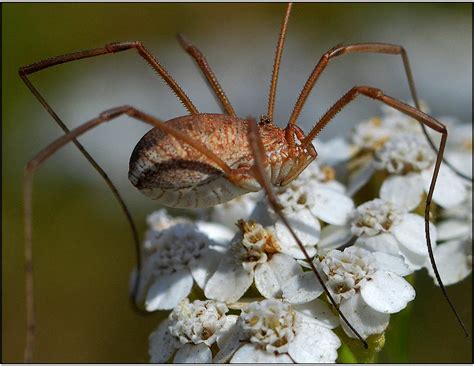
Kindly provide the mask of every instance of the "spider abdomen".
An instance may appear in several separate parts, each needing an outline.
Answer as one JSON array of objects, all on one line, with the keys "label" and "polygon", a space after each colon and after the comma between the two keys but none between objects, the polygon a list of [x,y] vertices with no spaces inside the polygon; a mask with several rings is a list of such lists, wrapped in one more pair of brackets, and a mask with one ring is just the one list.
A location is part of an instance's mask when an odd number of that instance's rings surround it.
[{"label": "spider abdomen", "polygon": [[[136,146],[130,158],[129,171],[129,179],[135,187],[147,196],[166,206],[186,208],[211,206],[228,201],[243,194],[261,189],[259,185],[251,175],[246,173],[253,164],[253,159],[248,140],[248,128],[246,120],[220,114],[196,114],[173,119],[165,123],[200,143],[215,154],[232,169],[238,171],[241,184],[237,185],[228,180],[221,168],[214,162],[189,145],[155,128],[143,136]],[[278,134],[270,139],[272,143],[280,140],[285,141],[283,134]]]}]

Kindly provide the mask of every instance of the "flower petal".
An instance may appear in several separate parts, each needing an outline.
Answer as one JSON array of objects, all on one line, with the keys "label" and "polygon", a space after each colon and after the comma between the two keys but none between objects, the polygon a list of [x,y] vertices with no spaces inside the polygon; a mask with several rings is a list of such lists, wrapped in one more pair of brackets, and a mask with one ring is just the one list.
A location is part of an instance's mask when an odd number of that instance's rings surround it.
[{"label": "flower petal", "polygon": [[272,268],[268,265],[267,261],[256,266],[255,271],[255,284],[258,290],[264,297],[269,298],[275,298],[281,296],[281,291],[279,282]]},{"label": "flower petal", "polygon": [[[400,243],[404,247],[415,254],[420,255],[428,255],[425,234],[425,222],[424,218],[418,215],[407,213],[402,218],[401,222],[392,226],[392,231],[395,237]],[[436,229],[433,224],[429,223],[431,240],[433,247],[436,243],[437,237]]]},{"label": "flower petal", "polygon": [[411,271],[415,271],[421,269],[426,263],[428,256],[425,254],[420,255],[413,252],[401,245],[400,246],[400,253],[403,255],[405,262]]},{"label": "flower petal", "polygon": [[245,344],[235,353],[230,362],[231,363],[292,363],[291,359],[288,355],[284,354],[276,354],[267,352],[258,348],[252,344]]},{"label": "flower petal", "polygon": [[399,255],[399,243],[392,234],[388,233],[384,233],[374,236],[362,236],[357,239],[354,245],[372,252],[382,252],[393,255]]},{"label": "flower petal", "polygon": [[324,302],[318,299],[315,300],[304,304],[294,305],[293,304],[293,308],[297,311],[318,321],[323,325],[331,329],[336,328],[339,324],[339,318],[332,313],[327,303]]},{"label": "flower petal", "polygon": [[223,348],[228,341],[232,338],[235,333],[237,320],[238,320],[238,316],[236,315],[226,315],[224,324],[219,331],[217,335],[217,343],[219,347],[219,348]]},{"label": "flower petal", "polygon": [[347,223],[350,214],[354,209],[354,202],[347,196],[329,188],[319,185],[318,184],[317,188],[311,191],[308,198],[309,202],[308,206],[312,214],[327,223],[335,225],[343,225]]},{"label": "flower petal", "polygon": [[184,345],[177,351],[173,363],[212,363],[212,356],[211,351],[205,343],[201,343],[196,345],[194,344],[188,343]]},{"label": "flower petal", "polygon": [[342,194],[344,194],[346,193],[346,189],[344,185],[341,183],[335,180],[331,180],[323,183],[319,183],[317,184],[321,184],[325,187],[333,190],[338,192]]},{"label": "flower petal", "polygon": [[246,271],[240,263],[236,262],[235,259],[228,255],[220,262],[216,271],[207,282],[204,292],[207,298],[227,302],[234,302],[238,300],[252,284],[253,280],[253,272]]},{"label": "flower petal", "polygon": [[276,253],[272,257],[270,261],[258,265],[255,270],[255,284],[260,293],[267,298],[274,298],[281,297],[281,285],[293,276],[303,272],[296,260],[288,255],[280,253]]},{"label": "flower petal", "polygon": [[327,328],[321,325],[316,321],[308,317],[297,313],[295,317],[296,319],[296,326],[295,337],[289,345],[288,352],[295,362],[300,363],[334,363],[338,357],[337,349],[341,346],[341,342],[334,332]]},{"label": "flower petal", "polygon": [[346,225],[342,226],[336,225],[326,225],[321,231],[321,239],[317,245],[318,253],[321,254],[325,254],[330,250],[335,249],[349,242],[353,236],[351,231],[350,226]]},{"label": "flower petal", "polygon": [[[350,323],[359,334],[365,339],[370,335],[375,334],[380,334],[385,330],[388,325],[390,315],[379,312],[375,310],[366,303],[360,294],[356,294],[356,295],[342,301],[340,305],[340,309]],[[357,338],[352,331],[341,318],[341,326],[349,337],[353,338]]]},{"label": "flower petal", "polygon": [[424,194],[423,181],[419,174],[412,173],[405,176],[398,176],[396,175],[388,177],[383,183],[380,190],[380,198],[393,203],[400,207],[410,211],[416,208],[419,204]]},{"label": "flower petal", "polygon": [[[461,281],[469,275],[472,271],[472,248],[469,247],[470,243],[466,241],[458,241],[450,241],[438,246],[435,250],[434,254],[437,265],[437,267],[444,285],[449,285],[457,283]],[[430,276],[434,279],[435,284],[438,285],[438,283],[434,276],[434,272],[431,265],[432,264],[427,261],[426,267]]]},{"label": "flower petal", "polygon": [[[458,170],[465,175],[472,178],[472,171],[473,167],[472,158],[472,153],[452,151],[446,151],[445,157],[448,162]],[[472,130],[471,133],[472,135]]]},{"label": "flower petal", "polygon": [[231,241],[234,236],[234,232],[228,228],[223,225],[212,222],[198,221],[195,223],[201,233],[202,232],[208,236],[212,241],[210,245],[211,248],[222,252],[229,245]]},{"label": "flower petal", "polygon": [[443,241],[452,239],[462,237],[468,236],[472,231],[472,227],[467,221],[463,221],[454,219],[451,219],[440,222],[437,226],[438,240]]},{"label": "flower petal", "polygon": [[163,363],[169,359],[173,354],[178,347],[179,341],[172,336],[169,332],[168,328],[170,324],[170,319],[165,319],[154,332],[150,334],[149,341],[149,347],[150,363]]},{"label": "flower petal", "polygon": [[289,302],[293,304],[300,304],[308,302],[313,300],[320,296],[324,291],[321,285],[316,277],[312,271],[310,271],[292,277],[286,282],[282,285],[283,298]]},{"label": "flower petal", "polygon": [[303,273],[303,271],[297,261],[292,257],[288,255],[281,253],[275,253],[272,257],[267,263],[272,269],[280,285],[285,282],[290,278],[296,275]]},{"label": "flower petal", "polygon": [[414,272],[405,264],[404,258],[400,255],[394,255],[386,253],[380,252],[372,252],[373,256],[375,257],[377,261],[376,265],[378,269],[392,272],[398,275],[404,277]]},{"label": "flower petal", "polygon": [[[449,168],[445,164],[441,164],[433,196],[433,201],[444,208],[450,208],[460,204],[466,197],[467,193],[466,188],[461,178],[458,176]],[[432,177],[434,166],[433,168],[423,171],[422,174],[425,186],[425,190],[428,191]]]},{"label": "flower petal", "polygon": [[261,195],[261,192],[256,192],[252,193],[249,193],[238,197],[228,202],[214,206],[211,213],[211,220],[224,224],[228,228],[237,231],[236,222],[240,219],[248,220],[249,216],[255,207],[256,203]]},{"label": "flower petal", "polygon": [[164,310],[168,310],[172,309],[182,300],[188,296],[193,285],[193,279],[188,269],[164,275],[157,278],[154,284],[148,289],[145,302],[145,307],[147,311]]},{"label": "flower petal", "polygon": [[210,277],[216,270],[220,260],[221,256],[219,252],[215,250],[211,249],[206,249],[201,252],[200,258],[192,260],[188,263],[188,266],[194,279],[200,288],[204,289],[206,283]]},{"label": "flower petal", "polygon": [[411,285],[406,280],[392,272],[382,271],[376,271],[371,277],[371,279],[364,284],[361,289],[361,296],[368,305],[379,312],[390,314],[398,312],[407,306],[408,302],[412,301],[415,297],[415,291]]},{"label": "flower petal", "polygon": [[318,161],[333,166],[341,162],[349,159],[353,155],[354,151],[353,147],[349,144],[345,138],[340,137],[325,141],[316,141],[312,144],[314,144],[318,153]]},{"label": "flower petal", "polygon": [[351,197],[355,195],[370,179],[373,175],[375,171],[375,166],[372,160],[366,164],[357,171],[352,175],[349,181],[348,188],[346,193]]},{"label": "flower petal", "polygon": [[215,355],[213,359],[213,363],[227,363],[233,355],[241,345],[241,339],[244,339],[243,330],[240,326],[237,325],[238,315],[226,315],[226,322],[219,332],[217,336],[217,343],[219,348],[219,352]]},{"label": "flower petal", "polygon": [[[287,220],[297,236],[303,244],[311,258],[316,252],[315,246],[319,240],[320,234],[320,223],[308,210],[304,209],[297,212],[293,212],[287,215]],[[280,246],[280,252],[287,254],[295,258],[305,258],[296,241],[288,229],[280,219],[274,224],[275,233],[278,239]]]}]

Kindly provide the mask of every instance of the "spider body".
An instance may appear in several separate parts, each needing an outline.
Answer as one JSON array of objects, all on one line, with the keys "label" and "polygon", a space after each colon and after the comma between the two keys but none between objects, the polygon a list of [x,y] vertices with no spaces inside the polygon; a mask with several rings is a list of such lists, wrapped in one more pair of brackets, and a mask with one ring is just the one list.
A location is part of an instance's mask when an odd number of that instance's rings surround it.
[{"label": "spider body", "polygon": [[[209,207],[226,202],[245,193],[259,191],[261,187],[251,170],[254,165],[254,157],[248,142],[249,128],[247,120],[221,114],[195,114],[176,118],[164,123],[199,142],[219,157],[233,170],[229,176],[213,161],[190,146],[157,128],[150,130],[137,144],[130,158],[129,171],[129,179],[133,185],[145,195],[161,204],[171,207],[188,208]],[[301,131],[294,129],[298,135],[287,134],[285,130],[263,119],[258,125],[259,131],[266,153],[265,159],[266,173],[270,182],[275,186],[285,185],[298,176],[301,171],[316,157],[316,152],[311,143],[305,150],[295,143],[295,139],[302,136]]]}]

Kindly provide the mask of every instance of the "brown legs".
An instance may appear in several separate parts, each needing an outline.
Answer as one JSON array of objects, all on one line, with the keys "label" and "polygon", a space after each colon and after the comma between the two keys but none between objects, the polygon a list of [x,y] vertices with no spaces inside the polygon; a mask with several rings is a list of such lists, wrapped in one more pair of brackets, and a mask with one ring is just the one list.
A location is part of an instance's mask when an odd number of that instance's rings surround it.
[{"label": "brown legs", "polygon": [[[65,133],[70,133],[69,129],[28,78],[29,75],[47,68],[57,65],[86,58],[98,56],[123,51],[129,49],[134,48],[163,79],[175,93],[190,113],[199,113],[187,96],[178,85],[150,52],[139,42],[123,42],[106,45],[106,47],[73,53],[55,57],[19,68],[19,75],[35,97],[52,117]],[[140,246],[138,233],[134,222],[130,212],[116,187],[102,168],[80,143],[74,137],[72,141],[99,174],[104,180],[114,195],[125,215],[131,229],[135,247],[137,267],[141,269]],[[25,360],[31,360],[31,353],[34,330],[34,321],[28,321],[28,332],[27,346],[25,350]],[[32,279],[27,282],[27,298],[28,318],[33,320],[33,302]],[[135,296],[139,281],[138,275],[132,290],[131,299],[135,310],[140,310],[135,301]],[[26,254],[26,266],[27,278],[29,272],[31,272],[31,249]],[[31,228],[25,228],[27,241],[31,241]],[[25,190],[25,202],[31,199]],[[26,218],[28,215],[27,208],[25,208]]]},{"label": "brown legs", "polygon": [[367,86],[358,86],[353,88],[335,103],[319,120],[302,143],[302,147],[308,145],[331,120],[335,115],[357,97],[361,94],[373,99],[378,100],[391,107],[413,118],[432,129],[442,134],[440,145],[438,151],[434,170],[426,200],[425,211],[425,232],[429,256],[434,272],[441,290],[467,337],[468,333],[454,305],[451,301],[443,284],[437,268],[433,253],[429,229],[429,222],[430,206],[438,174],[443,157],[447,136],[447,131],[444,125],[428,115],[415,108],[384,94],[381,90]]},{"label": "brown legs", "polygon": [[[313,70],[302,90],[295,105],[289,120],[288,124],[296,124],[297,119],[308,97],[320,76],[332,59],[338,56],[353,53],[375,53],[395,55],[400,55],[402,59],[406,75],[412,98],[416,108],[420,110],[420,106],[415,86],[413,75],[410,66],[406,50],[402,46],[383,43],[362,43],[360,44],[338,45],[332,48],[323,55]],[[432,149],[438,154],[438,150],[428,133],[424,124],[420,123],[422,130]],[[464,179],[472,181],[472,177],[468,177],[453,166],[447,161],[443,159],[443,161],[451,170]]]},{"label": "brown legs", "polygon": [[401,55],[403,62],[410,90],[416,107],[419,108],[419,104],[413,78],[406,51],[402,46],[382,43],[362,43],[360,44],[338,45],[325,52],[313,70],[302,90],[295,105],[289,120],[289,124],[295,124],[302,108],[320,76],[329,63],[329,61],[335,57],[351,53],[376,53],[397,55]]},{"label": "brown legs", "polygon": [[[219,100],[227,114],[236,117],[236,115],[233,109],[217,79],[209,66],[204,56],[198,48],[188,42],[182,35],[178,35],[178,40],[187,53],[192,56],[200,68]],[[280,30],[279,39],[276,50],[269,95],[268,109],[266,117],[268,120],[272,121],[275,102],[277,85],[280,63],[287,31],[287,27],[292,7],[292,3],[289,3]]]},{"label": "brown legs", "polygon": [[250,129],[249,138],[250,145],[254,156],[254,171],[255,177],[267,194],[269,203],[293,236],[299,247],[303,253],[311,268],[325,292],[328,298],[340,316],[347,325],[360,340],[366,349],[368,348],[367,342],[363,339],[354,327],[349,323],[344,314],[340,311],[339,307],[333,298],[326,285],[317,270],[314,264],[301,241],[299,239],[284,215],[272,190],[271,185],[264,173],[265,169],[262,157],[266,156],[264,147],[260,137],[258,127],[255,120],[248,120]]},{"label": "brown legs", "polygon": [[107,44],[105,47],[77,52],[64,55],[45,60],[20,68],[19,72],[20,76],[27,75],[50,67],[56,65],[86,58],[119,52],[131,49],[135,49],[138,53],[161,77],[172,90],[183,104],[190,114],[195,114],[199,113],[198,111],[191,101],[181,88],[152,54],[145,48],[141,42],[137,41],[131,41],[129,42],[122,42]]},{"label": "brown legs", "polygon": [[199,49],[190,43],[180,34],[178,36],[178,40],[183,48],[195,61],[200,68],[207,80],[212,89],[213,89],[223,108],[226,113],[234,117],[237,117],[233,108],[219,83],[215,75],[212,70],[208,64],[206,59]]},{"label": "brown legs", "polygon": [[217,156],[200,143],[193,140],[185,134],[170,127],[157,119],[134,108],[129,106],[122,106],[103,112],[100,116],[85,123],[68,133],[57,139],[39,153],[27,164],[24,175],[24,206],[25,228],[25,269],[26,291],[27,335],[24,357],[24,362],[31,362],[33,350],[35,334],[35,320],[33,290],[32,238],[32,225],[31,221],[32,209],[32,192],[33,174],[41,165],[46,160],[70,141],[74,141],[77,137],[105,122],[110,121],[122,115],[127,115],[161,130],[191,146],[200,152],[222,169],[227,174],[231,173],[231,168]]},{"label": "brown legs", "polygon": [[292,3],[289,3],[282,23],[280,31],[278,44],[276,49],[274,62],[271,82],[269,96],[267,116],[266,116],[269,120],[273,122],[273,113],[275,102],[277,85],[280,63],[285,40],[287,31],[287,27],[290,14],[291,13]]},{"label": "brown legs", "polygon": [[[198,113],[197,110],[184,92],[150,52],[139,42],[122,42],[105,45],[105,47],[73,53],[55,57],[19,68],[19,75],[32,93],[66,134],[70,131],[58,115],[29,80],[28,75],[56,65],[86,58],[98,56],[122,51],[134,48],[163,79],[178,97],[190,113]],[[132,232],[137,259],[138,268],[141,268],[140,257],[140,246],[138,233],[130,212],[116,187],[102,168],[80,143],[75,138],[72,141],[94,168],[102,177],[114,195],[126,217]],[[136,286],[132,293],[132,298],[134,298]],[[137,284],[139,279],[137,278]]]}]

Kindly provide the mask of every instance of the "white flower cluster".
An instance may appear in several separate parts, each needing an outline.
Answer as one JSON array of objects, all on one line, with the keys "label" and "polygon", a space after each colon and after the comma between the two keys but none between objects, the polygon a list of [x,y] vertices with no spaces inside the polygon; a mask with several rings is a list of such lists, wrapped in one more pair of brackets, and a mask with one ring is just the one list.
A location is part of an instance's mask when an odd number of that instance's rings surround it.
[{"label": "white flower cluster", "polygon": [[[323,144],[323,162],[332,166],[314,162],[294,181],[275,192],[283,213],[305,248],[330,293],[326,294],[289,230],[268,204],[262,193],[246,195],[206,211],[197,212],[202,221],[169,216],[164,209],[148,217],[149,229],[143,247],[139,296],[148,311],[173,310],[149,338],[151,362],[236,363],[297,363],[336,362],[344,337],[358,338],[331,304],[330,296],[355,330],[365,339],[383,334],[388,326],[391,314],[401,311],[415,298],[415,290],[405,277],[424,267],[433,276],[426,243],[425,222],[419,207],[427,193],[436,157],[417,122],[397,112],[386,110],[385,116],[360,123],[349,142],[339,139]],[[429,223],[430,236],[440,273],[446,285],[458,283],[472,272],[472,186],[442,164],[433,200],[436,210],[435,223]],[[472,131],[461,125],[453,125],[453,131],[458,141],[449,141],[445,156],[466,175],[472,174],[472,141]],[[335,179],[342,165],[349,169],[350,176],[346,185]]]}]

